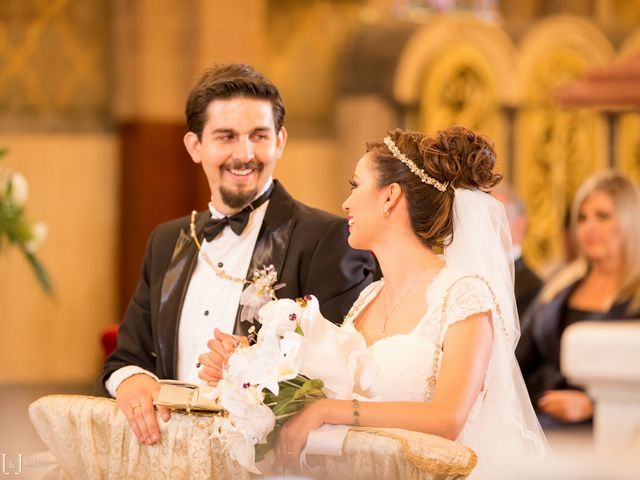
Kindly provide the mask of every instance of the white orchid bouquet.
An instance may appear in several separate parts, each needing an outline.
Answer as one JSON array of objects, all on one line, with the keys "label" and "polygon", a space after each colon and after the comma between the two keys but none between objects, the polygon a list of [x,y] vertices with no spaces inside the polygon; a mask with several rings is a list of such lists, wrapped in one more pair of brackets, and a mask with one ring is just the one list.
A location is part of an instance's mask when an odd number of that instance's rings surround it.
[{"label": "white orchid bouquet", "polygon": [[297,300],[281,299],[269,302],[260,309],[258,321],[262,324],[254,344],[239,349],[231,355],[222,379],[211,395],[225,410],[227,414],[215,418],[211,438],[219,439],[231,458],[253,473],[260,473],[256,465],[272,447],[279,429],[286,420],[310,403],[322,398],[351,398],[355,389],[367,389],[376,373],[372,362],[366,351],[366,343],[362,335],[342,329],[321,317],[317,299],[311,295]]},{"label": "white orchid bouquet", "polygon": [[[47,226],[41,222],[33,222],[26,220],[24,212],[24,205],[28,195],[28,185],[26,179],[19,173],[0,168],[0,250],[6,243],[16,245],[24,255],[46,293],[51,293],[52,289],[51,283],[45,269],[35,255],[37,250],[46,237],[47,233]],[[8,152],[4,149],[0,149],[0,159]]]}]

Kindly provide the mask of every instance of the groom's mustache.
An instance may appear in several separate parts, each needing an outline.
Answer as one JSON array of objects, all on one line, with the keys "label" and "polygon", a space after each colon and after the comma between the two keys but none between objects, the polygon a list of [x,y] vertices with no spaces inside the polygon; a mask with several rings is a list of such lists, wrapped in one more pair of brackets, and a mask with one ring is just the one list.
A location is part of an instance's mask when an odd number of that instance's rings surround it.
[{"label": "groom's mustache", "polygon": [[255,171],[260,172],[264,169],[264,164],[260,163],[262,162],[254,161],[245,162],[239,161],[234,161],[232,162],[228,162],[221,166],[221,171],[228,170],[233,170],[231,169],[237,170],[250,169]]}]

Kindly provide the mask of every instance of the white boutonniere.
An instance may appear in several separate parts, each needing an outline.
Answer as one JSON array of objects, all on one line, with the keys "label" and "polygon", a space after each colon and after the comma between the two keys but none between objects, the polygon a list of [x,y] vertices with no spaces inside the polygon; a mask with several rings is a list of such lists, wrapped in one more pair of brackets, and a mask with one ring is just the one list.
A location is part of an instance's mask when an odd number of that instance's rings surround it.
[{"label": "white boutonniere", "polygon": [[252,280],[246,289],[242,292],[239,303],[242,307],[240,317],[240,321],[248,321],[252,323],[256,319],[258,319],[258,312],[262,306],[271,301],[276,299],[275,291],[280,288],[285,287],[284,283],[276,285],[277,277],[276,269],[272,264],[263,268],[254,270]]}]

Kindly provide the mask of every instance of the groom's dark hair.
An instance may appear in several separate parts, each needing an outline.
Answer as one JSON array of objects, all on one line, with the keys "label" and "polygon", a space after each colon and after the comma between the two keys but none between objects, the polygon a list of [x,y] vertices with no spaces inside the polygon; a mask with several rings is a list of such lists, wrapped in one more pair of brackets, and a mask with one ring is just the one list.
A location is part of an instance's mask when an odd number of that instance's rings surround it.
[{"label": "groom's dark hair", "polygon": [[243,97],[266,100],[271,102],[275,131],[277,135],[284,123],[285,110],[283,102],[277,87],[261,73],[249,65],[245,64],[217,64],[203,73],[193,87],[187,99],[185,112],[188,130],[196,134],[200,140],[206,119],[206,110],[210,103],[217,99],[226,99]]}]

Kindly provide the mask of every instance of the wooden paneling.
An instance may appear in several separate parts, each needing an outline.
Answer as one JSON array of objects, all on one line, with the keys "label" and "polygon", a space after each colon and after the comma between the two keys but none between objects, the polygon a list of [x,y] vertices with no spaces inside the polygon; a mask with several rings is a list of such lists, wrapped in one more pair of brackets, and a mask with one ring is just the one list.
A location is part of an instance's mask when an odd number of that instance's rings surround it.
[{"label": "wooden paneling", "polygon": [[21,172],[29,182],[29,196],[26,206],[27,217],[47,223],[49,235],[37,253],[49,273],[54,287],[54,295],[50,298],[43,293],[22,255],[14,247],[0,250],[0,379],[0,383],[63,382],[88,382],[94,379],[102,361],[99,339],[102,329],[118,320],[116,284],[119,168],[117,157],[117,138],[111,134],[29,134],[0,135],[0,145],[9,148],[9,154],[2,161],[3,166]]},{"label": "wooden paneling", "polygon": [[182,124],[145,122],[140,121],[125,123],[120,129],[121,145],[121,179],[119,280],[120,286],[120,311],[123,313],[136,286],[148,236],[158,223],[189,214],[192,210],[205,208],[210,196],[209,188],[200,166],[192,162],[183,144],[183,137],[186,130]]}]

